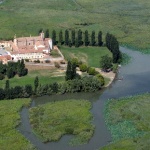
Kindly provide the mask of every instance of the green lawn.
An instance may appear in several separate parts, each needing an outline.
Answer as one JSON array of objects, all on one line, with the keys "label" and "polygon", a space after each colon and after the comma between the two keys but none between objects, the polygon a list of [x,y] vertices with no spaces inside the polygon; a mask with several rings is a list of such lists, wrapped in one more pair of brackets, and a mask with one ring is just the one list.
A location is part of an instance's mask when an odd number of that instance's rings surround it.
[{"label": "green lawn", "polygon": [[[99,30],[103,31],[104,35],[109,32],[115,35],[122,44],[134,47],[140,49],[150,49],[150,22],[149,13],[150,5],[149,1],[145,0],[134,0],[130,1],[124,0],[114,0],[116,1],[108,0],[72,0],[33,0],[35,1],[27,0],[24,1],[20,0],[5,0],[4,4],[0,4],[0,18],[1,22],[0,27],[0,38],[12,38],[15,33],[18,37],[21,36],[37,35],[39,29],[42,28],[46,29],[48,28],[51,32],[54,28],[57,32],[61,29],[81,29],[84,31],[87,29],[90,33],[92,30],[99,31]],[[81,25],[85,23],[89,25]]]},{"label": "green lawn", "polygon": [[49,103],[36,107],[30,109],[30,122],[32,126],[33,130],[34,133],[41,138],[43,142],[52,141],[58,141],[63,135],[67,134],[71,134],[75,135],[73,139],[71,139],[70,144],[75,145],[87,143],[90,139],[93,134],[94,130],[94,127],[91,122],[92,120],[92,116],[90,112],[91,107],[91,103],[89,101],[83,100],[64,100],[66,101],[53,102]]},{"label": "green lawn", "polygon": [[14,99],[13,101],[9,100],[6,100],[0,101],[0,150],[13,150],[11,149],[18,150],[33,150],[34,148],[29,141],[25,139],[25,138],[20,132],[16,130],[16,127],[19,125],[20,121],[20,116],[19,112],[23,106],[28,106],[30,102],[30,99]]},{"label": "green lawn", "polygon": [[87,65],[91,67],[95,67],[99,68],[100,67],[100,63],[101,57],[107,54],[110,56],[112,56],[111,52],[105,47],[83,47],[77,48],[71,47],[73,48],[66,47],[62,47],[60,48],[66,60],[73,58],[77,58],[78,60],[83,62],[87,64]]},{"label": "green lawn", "polygon": [[[48,84],[56,82],[61,82],[65,80],[65,73],[63,73],[56,69],[53,69],[49,70],[35,70],[29,71],[28,75],[23,77],[18,77],[17,75],[13,78],[9,79],[10,83],[11,88],[12,87],[19,86],[24,86],[28,84],[32,84],[30,85],[34,86],[34,81],[36,76],[40,77],[39,78],[39,84],[43,85],[44,84]],[[0,87],[4,88],[5,87],[5,83],[7,78],[1,81],[0,82],[1,82]]]},{"label": "green lawn", "polygon": [[106,111],[106,122],[112,134],[113,141],[114,142],[109,145],[101,149],[104,150],[149,150],[150,146],[150,98],[150,94],[144,94],[142,95],[141,95],[130,97],[120,99],[116,100],[115,99],[111,100],[107,103],[105,113]]}]

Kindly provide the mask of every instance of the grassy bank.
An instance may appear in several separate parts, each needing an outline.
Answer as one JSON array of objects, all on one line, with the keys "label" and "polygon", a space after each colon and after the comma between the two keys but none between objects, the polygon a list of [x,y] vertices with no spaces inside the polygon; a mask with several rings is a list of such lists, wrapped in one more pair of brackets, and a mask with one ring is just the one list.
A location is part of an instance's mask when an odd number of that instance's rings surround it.
[{"label": "grassy bank", "polygon": [[63,101],[50,103],[33,108],[30,109],[30,122],[32,126],[34,133],[38,135],[44,142],[51,141],[58,141],[63,135],[67,134],[71,134],[75,135],[71,142],[72,145],[81,144],[87,143],[93,134],[94,130],[94,126],[91,124],[92,118],[92,116],[89,110],[91,109],[91,103],[85,100],[65,100],[67,101]]},{"label": "grassy bank", "polygon": [[28,106],[30,102],[30,99],[16,99],[12,101],[10,100],[6,100],[0,101],[0,137],[0,149],[3,150],[13,150],[11,149],[18,150],[32,150],[34,149],[30,142],[26,140],[24,136],[18,131],[16,129],[20,122],[20,116],[19,112],[23,106]]},{"label": "grassy bank", "polygon": [[38,30],[41,28],[45,29],[49,28],[50,32],[55,28],[57,32],[61,29],[76,29],[89,30],[90,33],[93,30],[97,31],[101,30],[104,34],[107,32],[114,34],[123,45],[129,45],[136,48],[141,49],[150,49],[150,44],[149,37],[150,39],[149,31],[150,33],[149,15],[150,3],[146,0],[134,0],[130,1],[122,0],[123,1],[117,0],[113,1],[107,0],[103,1],[103,0],[67,0],[50,0],[40,0],[32,1],[28,0],[24,1],[18,0],[5,0],[4,4],[0,4],[0,20],[1,18],[0,38],[12,38],[16,34],[18,36],[22,36],[37,35]]},{"label": "grassy bank", "polygon": [[105,47],[83,47],[77,48],[71,47],[73,48],[66,47],[62,47],[60,48],[66,60],[73,58],[77,58],[78,60],[83,62],[87,64],[87,65],[91,67],[95,67],[99,68],[100,67],[100,63],[101,57],[107,54],[110,56],[112,56],[111,52]]},{"label": "grassy bank", "polygon": [[[16,76],[13,78],[9,79],[10,83],[11,88],[12,87],[19,86],[24,86],[28,84],[32,84],[30,85],[34,86],[34,81],[36,76],[40,77],[39,78],[39,82],[41,85],[46,84],[48,84],[56,82],[60,82],[64,81],[65,77],[64,78],[65,74],[65,73],[60,70],[56,69],[52,69],[46,70],[47,69],[43,70],[30,70],[27,76],[21,77]],[[4,88],[5,87],[5,83],[7,79],[6,77],[6,79],[1,81],[0,87]]]},{"label": "grassy bank", "polygon": [[150,98],[150,94],[144,94],[142,95],[141,95],[130,97],[120,99],[116,100],[111,100],[107,103],[105,113],[106,111],[106,122],[112,134],[113,141],[114,142],[109,145],[101,149],[104,150],[110,149],[113,150],[127,150],[125,149],[132,150],[140,150],[145,149],[143,150],[148,150],[150,146]]}]

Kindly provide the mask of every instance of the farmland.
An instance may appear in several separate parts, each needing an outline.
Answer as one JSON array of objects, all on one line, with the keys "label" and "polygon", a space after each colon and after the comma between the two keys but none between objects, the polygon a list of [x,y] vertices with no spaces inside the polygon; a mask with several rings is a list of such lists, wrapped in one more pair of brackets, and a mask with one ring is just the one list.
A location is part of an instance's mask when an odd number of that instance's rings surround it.
[{"label": "farmland", "polygon": [[122,0],[123,1],[118,0],[114,1],[106,0],[92,0],[94,1],[86,0],[50,0],[52,1],[46,0],[36,0],[31,2],[30,0],[23,1],[19,0],[5,0],[4,4],[0,4],[0,17],[1,21],[0,28],[0,38],[9,39],[13,37],[15,33],[18,37],[21,36],[37,35],[40,28],[47,29],[51,31],[54,29],[58,32],[62,29],[77,29],[88,30],[89,32],[93,30],[97,31],[101,30],[104,35],[108,32],[112,33],[117,37],[121,44],[139,49],[145,50],[150,48],[150,42],[148,39],[150,38],[149,31],[150,33],[149,15],[150,3],[145,0],[134,0],[130,1]]}]

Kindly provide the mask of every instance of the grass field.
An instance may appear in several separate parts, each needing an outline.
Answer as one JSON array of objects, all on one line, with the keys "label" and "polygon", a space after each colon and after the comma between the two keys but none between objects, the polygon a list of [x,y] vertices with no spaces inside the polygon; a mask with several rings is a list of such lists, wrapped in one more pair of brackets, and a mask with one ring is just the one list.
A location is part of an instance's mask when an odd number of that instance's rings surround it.
[{"label": "grass field", "polygon": [[60,48],[66,60],[68,60],[72,58],[76,58],[80,61],[84,62],[85,63],[89,66],[91,67],[95,67],[100,68],[100,63],[101,57],[107,54],[110,56],[112,56],[111,52],[105,47],[84,47],[76,48],[62,47]]},{"label": "grass field", "polygon": [[71,134],[75,135],[73,139],[71,139],[70,144],[75,145],[87,143],[93,134],[94,130],[94,127],[91,122],[92,120],[92,116],[90,112],[91,107],[91,103],[89,101],[83,100],[65,100],[67,101],[62,101],[50,103],[36,107],[30,109],[30,122],[33,128],[34,133],[38,135],[44,142],[51,141],[58,141],[63,135],[67,134]]},{"label": "grass field", "polygon": [[109,145],[101,149],[104,150],[149,150],[150,146],[150,98],[150,94],[145,94],[141,95],[114,100],[110,100],[106,106],[106,111],[105,109],[106,115],[106,121],[109,128],[112,134],[113,141],[114,142]]},{"label": "grass field", "polygon": [[[123,45],[131,46],[135,48],[142,49],[150,49],[150,20],[149,15],[150,3],[146,0],[134,0],[130,1],[124,0],[117,0],[113,1],[109,0],[73,0],[36,0],[32,1],[28,0],[24,1],[20,0],[5,0],[4,4],[0,4],[0,21],[1,19],[0,28],[0,38],[12,38],[16,34],[18,36],[22,36],[37,35],[39,29],[42,28],[47,29],[47,28],[51,31],[55,28],[57,32],[61,29],[79,29],[93,31],[91,30],[99,31],[99,30],[103,31],[104,35],[108,32],[114,34]],[[89,25],[81,25],[85,23]]]},{"label": "grass field", "polygon": [[19,125],[20,121],[20,116],[19,112],[23,106],[28,106],[30,102],[30,99],[16,99],[12,101],[10,100],[6,100],[0,101],[0,150],[13,150],[11,149],[18,150],[33,150],[34,148],[29,141],[27,141],[23,135],[16,130],[16,127]]},{"label": "grass field", "polygon": [[[13,78],[12,78],[9,80],[11,88],[12,87],[19,86],[23,86],[29,84],[31,84],[33,87],[35,78],[37,75],[39,78],[39,84],[43,85],[44,84],[48,84],[56,82],[61,82],[65,80],[65,74],[64,72],[60,72],[60,71],[56,69],[51,69],[47,70],[43,69],[45,70],[30,70],[27,76],[22,77],[18,77],[17,75]],[[7,78],[3,80],[2,79],[0,86],[0,87],[4,88],[5,87],[5,83]]]}]

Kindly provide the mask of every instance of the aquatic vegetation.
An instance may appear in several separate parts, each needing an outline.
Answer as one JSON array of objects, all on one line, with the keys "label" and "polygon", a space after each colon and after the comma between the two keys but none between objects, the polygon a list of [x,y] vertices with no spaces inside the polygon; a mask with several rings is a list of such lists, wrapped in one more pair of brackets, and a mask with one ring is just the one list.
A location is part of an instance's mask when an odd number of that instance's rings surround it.
[{"label": "aquatic vegetation", "polygon": [[117,150],[133,149],[131,150],[137,149],[142,150],[140,149],[145,149],[147,150],[150,145],[150,98],[150,94],[146,93],[146,94],[128,97],[119,99],[115,99],[109,100],[107,104],[106,105],[105,114],[106,122],[112,134],[113,143],[101,149],[105,150],[108,149],[114,150],[113,149]]},{"label": "aquatic vegetation", "polygon": [[6,100],[0,101],[0,150],[13,150],[11,149],[18,150],[33,150],[34,148],[32,144],[20,133],[19,132],[16,128],[20,123],[20,116],[19,112],[23,106],[29,106],[30,102],[30,99],[17,99],[10,101],[11,100]]},{"label": "aquatic vegetation", "polygon": [[89,101],[83,100],[64,100],[66,101],[61,101],[48,103],[37,107],[31,108],[29,112],[30,112],[30,122],[33,129],[33,131],[43,142],[54,141],[58,141],[63,135],[68,134],[75,135],[73,139],[69,142],[73,145],[83,144],[88,142],[93,134],[94,130],[94,127],[91,122],[92,120],[92,116],[89,110],[91,109],[91,104]]}]

